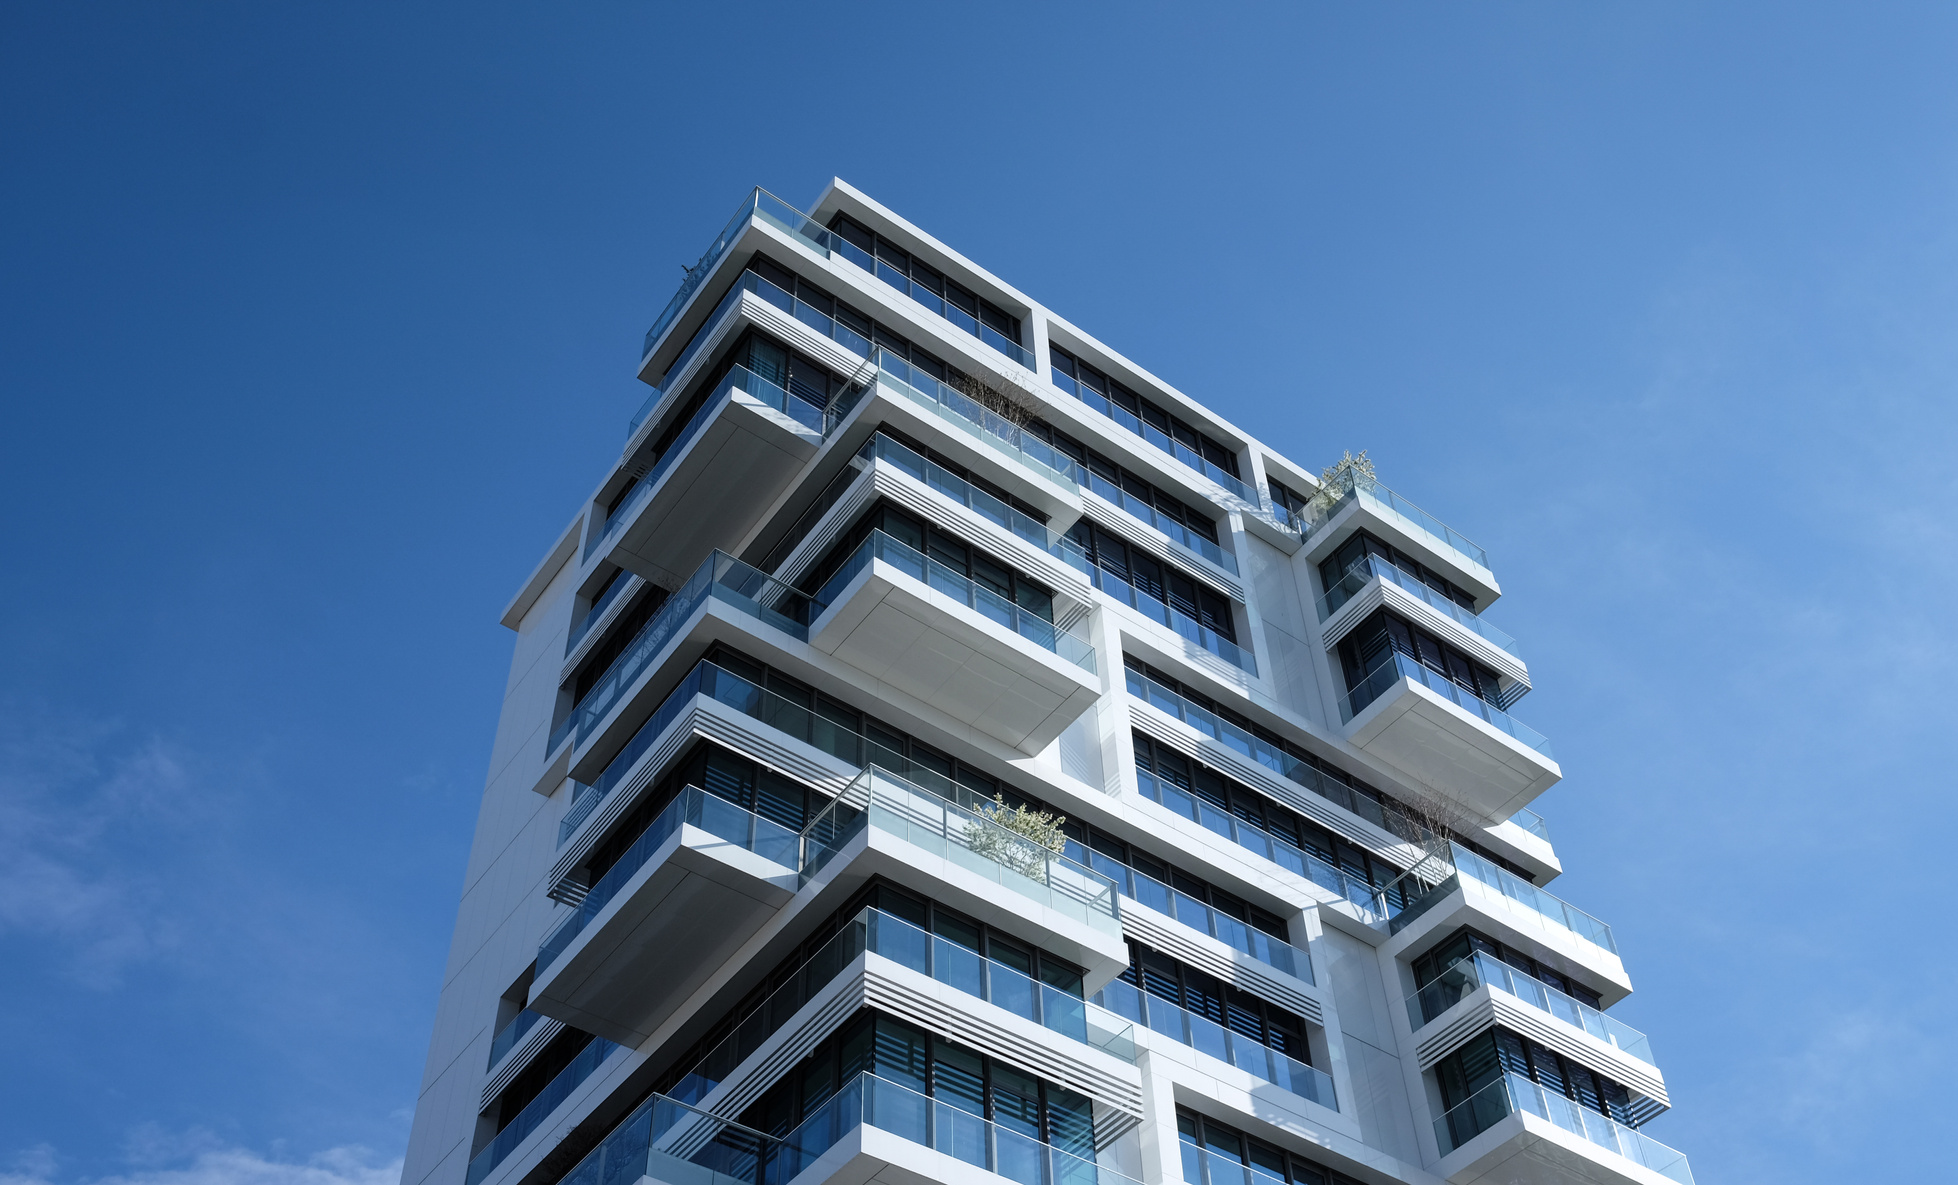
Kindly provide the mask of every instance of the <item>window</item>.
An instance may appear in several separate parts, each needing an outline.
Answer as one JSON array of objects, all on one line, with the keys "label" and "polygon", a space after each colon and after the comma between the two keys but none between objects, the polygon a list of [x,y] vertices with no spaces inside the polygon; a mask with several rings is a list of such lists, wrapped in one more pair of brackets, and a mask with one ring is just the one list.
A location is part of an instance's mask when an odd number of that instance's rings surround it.
[{"label": "window", "polygon": [[1022,319],[974,293],[887,238],[845,214],[838,213],[828,225],[843,241],[841,254],[967,332],[1000,347],[1017,360],[1030,365],[1032,359],[1023,352]]},{"label": "window", "polygon": [[[1626,1087],[1509,1030],[1497,1026],[1442,1059],[1435,1067],[1436,1079],[1457,1145],[1476,1134],[1462,1131],[1485,1118],[1480,1115],[1456,1114],[1455,1109],[1507,1073],[1524,1077],[1591,1110],[1630,1126],[1636,1126],[1631,1106],[1631,1093]],[[1480,1106],[1463,1110],[1480,1113]]]},{"label": "window", "polygon": [[[1180,525],[1203,540],[1214,544],[1218,541],[1215,521],[1208,513],[1191,505],[1049,424],[1036,420],[1025,429],[1082,465],[1090,489],[1139,518],[1161,528],[1165,520]],[[1148,515],[1138,513],[1138,509],[1147,509]]]},{"label": "window", "polygon": [[1120,979],[1148,995],[1166,1001],[1307,1065],[1312,1064],[1303,1018],[1140,943],[1129,940],[1131,960]]},{"label": "window", "polygon": [[1360,564],[1369,555],[1383,559],[1470,612],[1475,612],[1475,598],[1420,562],[1416,557],[1363,531],[1359,531],[1349,538],[1330,556],[1319,564],[1322,591],[1330,591],[1354,566]]},{"label": "window", "polygon": [[1417,986],[1424,989],[1452,965],[1477,953],[1486,954],[1557,991],[1562,992],[1594,1008],[1602,1009],[1602,999],[1599,993],[1539,962],[1527,954],[1464,926],[1412,963]]},{"label": "window", "polygon": [[1310,498],[1267,476],[1267,485],[1272,503],[1284,511],[1284,517],[1295,525],[1303,524],[1305,517],[1305,508]]},{"label": "window", "polygon": [[1068,533],[1095,566],[1197,622],[1231,643],[1237,643],[1231,601],[1174,567],[1129,544],[1119,536],[1086,519],[1080,519]]},{"label": "window", "polygon": [[1142,424],[1195,452],[1204,461],[1235,478],[1240,477],[1235,451],[1158,405],[1140,396],[1060,347],[1049,347],[1055,385],[1106,412],[1110,405],[1128,415],[1114,417],[1140,435],[1147,435]]},{"label": "window", "polygon": [[1066,839],[1065,856],[1113,879],[1121,894],[1163,912],[1168,912],[1168,894],[1172,891],[1186,895],[1228,917],[1289,943],[1288,928],[1283,918],[1170,865],[1112,835],[1071,819],[1063,823]]},{"label": "window", "polygon": [[[1382,608],[1368,617],[1341,640],[1337,649],[1349,693],[1361,688],[1366,679],[1394,653],[1405,655],[1501,710],[1513,700],[1503,690],[1496,672],[1429,632]],[[1354,712],[1365,705],[1354,703]]]},{"label": "window", "polygon": [[1047,622],[1054,620],[1053,590],[887,500],[880,499],[847,529],[826,555],[809,568],[797,584],[806,591],[818,590],[846,563],[872,532],[879,531],[918,552],[957,575],[966,578]]},{"label": "window", "polygon": [[1258,1177],[1284,1185],[1362,1185],[1357,1181],[1311,1160],[1245,1134],[1231,1127],[1179,1106],[1177,1116],[1185,1180],[1192,1185],[1247,1185],[1247,1167]]},{"label": "window", "polygon": [[644,627],[664,606],[670,594],[667,590],[646,582],[634,595],[627,607],[614,619],[602,638],[586,655],[569,684],[572,697],[570,711],[574,712],[609,671],[613,663],[632,643]]}]

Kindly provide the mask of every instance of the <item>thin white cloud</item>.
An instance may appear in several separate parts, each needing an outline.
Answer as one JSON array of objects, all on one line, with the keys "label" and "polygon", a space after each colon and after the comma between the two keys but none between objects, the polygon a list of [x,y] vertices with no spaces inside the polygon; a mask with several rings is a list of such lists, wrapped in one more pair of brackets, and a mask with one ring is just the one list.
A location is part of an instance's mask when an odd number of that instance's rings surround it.
[{"label": "thin white cloud", "polygon": [[0,1185],[399,1185],[402,1159],[383,1160],[368,1149],[352,1145],[329,1149],[300,1162],[269,1159],[247,1149],[232,1147],[208,1148],[194,1155],[187,1163],[174,1167],[156,1167],[94,1178],[63,1180],[56,1175],[58,1157],[49,1146],[39,1145],[14,1157],[12,1172],[0,1172]]}]

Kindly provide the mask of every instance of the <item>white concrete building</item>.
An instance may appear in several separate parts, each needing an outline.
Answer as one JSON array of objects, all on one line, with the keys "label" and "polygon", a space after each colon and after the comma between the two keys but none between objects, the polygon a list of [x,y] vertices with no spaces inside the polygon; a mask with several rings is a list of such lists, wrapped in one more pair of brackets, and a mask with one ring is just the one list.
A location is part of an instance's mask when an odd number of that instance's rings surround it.
[{"label": "white concrete building", "polygon": [[[1669,1103],[1647,1038],[1607,1012],[1631,987],[1608,927],[1543,888],[1561,869],[1531,800],[1562,776],[1545,739],[1509,714],[1530,678],[1515,641],[1479,616],[1500,593],[1485,552],[1395,492],[1364,477],[1333,487],[840,180],[805,214],[759,190],[744,201],[647,335],[639,376],[653,388],[612,465],[501,619],[518,638],[403,1177],[405,1185],[954,1183],[1019,1185],[1691,1182],[1685,1157],[1640,1130]],[[1051,846],[1030,835],[1018,808],[1066,818]]]}]

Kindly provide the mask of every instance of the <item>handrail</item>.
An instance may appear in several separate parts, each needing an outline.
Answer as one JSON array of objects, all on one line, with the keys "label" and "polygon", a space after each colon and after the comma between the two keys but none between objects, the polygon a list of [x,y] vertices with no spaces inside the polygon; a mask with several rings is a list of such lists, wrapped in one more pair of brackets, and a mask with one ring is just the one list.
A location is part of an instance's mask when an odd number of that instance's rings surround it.
[{"label": "handrail", "polygon": [[1515,639],[1479,616],[1384,558],[1367,553],[1354,563],[1317,601],[1319,620],[1324,622],[1374,578],[1397,586],[1520,660],[1522,655]]},{"label": "handrail", "polygon": [[[1452,873],[1468,877],[1591,943],[1615,954],[1619,952],[1609,925],[1460,845],[1450,841],[1446,848],[1446,862],[1452,864]],[[1444,872],[1442,881],[1393,919],[1392,930],[1396,933],[1427,908],[1456,888],[1454,876]],[[1432,854],[1422,865],[1444,862],[1441,854]]]},{"label": "handrail", "polygon": [[623,1047],[594,1036],[587,1045],[468,1162],[464,1185],[478,1185],[513,1152],[617,1050]]},{"label": "handrail", "polygon": [[869,381],[886,385],[1026,467],[1043,478],[1072,491],[1080,486],[1080,466],[1070,457],[968,395],[879,347],[869,361],[874,370],[866,376]]},{"label": "handrail", "polygon": [[609,1132],[602,1141],[563,1177],[558,1185],[613,1185],[647,1179],[696,1185],[781,1185],[780,1179],[762,1175],[774,1162],[781,1141],[663,1094],[654,1094]]},{"label": "handrail", "polygon": [[1501,991],[1648,1064],[1656,1066],[1647,1034],[1480,951],[1449,964],[1433,981],[1404,998],[1412,1031],[1417,1032],[1483,985]]},{"label": "handrail", "polygon": [[1165,998],[1142,991],[1134,985],[1117,978],[1095,994],[1094,1001],[1117,1016],[1246,1071],[1289,1092],[1333,1110],[1339,1110],[1334,1081],[1326,1072],[1195,1013]]},{"label": "handrail", "polygon": [[832,230],[832,250],[838,255],[872,274],[1001,352],[1030,371],[1036,369],[1033,352],[954,303],[888,266],[879,267],[874,256]]},{"label": "handrail", "polygon": [[1083,475],[1090,491],[1147,525],[1163,533],[1171,543],[1234,577],[1241,573],[1235,556],[1210,540],[1204,538],[1186,525],[1162,514],[1152,505],[1143,501],[1092,469],[1084,468]]},{"label": "handrail", "polygon": [[688,268],[680,287],[645,335],[641,355],[642,361],[653,352],[686,305],[694,292],[726,251],[736,241],[751,219],[761,217],[791,234],[799,236],[828,257],[832,235],[790,204],[757,186],[692,268]]},{"label": "handrail", "polygon": [[1433,1121],[1437,1142],[1444,1157],[1512,1113],[1527,1112],[1683,1185],[1695,1185],[1686,1155],[1626,1125],[1562,1095],[1549,1093],[1542,1085],[1512,1071],[1490,1083]]}]

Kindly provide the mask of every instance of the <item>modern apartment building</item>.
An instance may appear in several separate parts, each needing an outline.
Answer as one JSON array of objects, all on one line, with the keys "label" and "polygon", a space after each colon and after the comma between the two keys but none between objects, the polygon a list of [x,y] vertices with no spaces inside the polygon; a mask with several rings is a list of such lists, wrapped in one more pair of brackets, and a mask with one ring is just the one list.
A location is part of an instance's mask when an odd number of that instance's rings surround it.
[{"label": "modern apartment building", "polygon": [[404,1185],[858,1185],[873,1178],[898,1185],[1260,1185],[1692,1182],[1685,1158],[1642,1130],[1670,1104],[1648,1039],[1608,1011],[1632,989],[1609,927],[1546,889],[1561,868],[1532,800],[1562,776],[1546,740],[1511,714],[1531,680],[1516,641],[1481,616],[1501,592],[1486,552],[1359,468],[1328,484],[857,190],[836,180],[806,214],[758,189],[717,236],[645,337],[638,374],[652,389],[594,490],[502,616],[517,641],[403,1177]]}]

